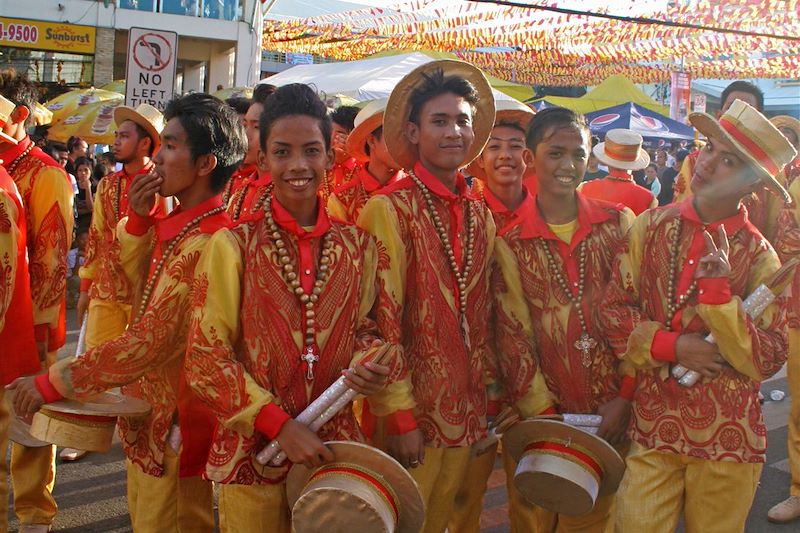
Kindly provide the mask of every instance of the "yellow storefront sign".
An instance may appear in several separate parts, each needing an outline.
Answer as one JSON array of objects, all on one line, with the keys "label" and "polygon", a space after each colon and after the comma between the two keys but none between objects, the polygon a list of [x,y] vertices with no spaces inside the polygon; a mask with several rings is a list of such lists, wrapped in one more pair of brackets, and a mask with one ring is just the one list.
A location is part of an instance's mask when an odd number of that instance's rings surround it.
[{"label": "yellow storefront sign", "polygon": [[96,43],[96,31],[95,27],[70,24],[11,18],[5,17],[0,17],[0,46],[46,50],[82,54],[94,54]]}]

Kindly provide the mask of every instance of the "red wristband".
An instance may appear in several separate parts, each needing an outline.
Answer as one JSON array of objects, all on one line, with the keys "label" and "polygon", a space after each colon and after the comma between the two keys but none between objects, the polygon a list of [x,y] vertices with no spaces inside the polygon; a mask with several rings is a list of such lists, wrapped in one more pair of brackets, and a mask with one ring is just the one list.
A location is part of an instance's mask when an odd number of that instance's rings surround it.
[{"label": "red wristband", "polygon": [[292,418],[272,401],[261,409],[255,420],[255,429],[271,440],[275,439],[282,429],[283,425]]},{"label": "red wristband", "polygon": [[153,216],[142,217],[132,209],[129,209],[128,214],[128,219],[125,226],[126,231],[132,235],[137,236],[143,236],[153,225],[155,220]]},{"label": "red wristband", "polygon": [[538,416],[549,415],[554,415],[558,414],[558,413],[555,407],[551,406],[541,412]]},{"label": "red wristband", "polygon": [[723,278],[701,278],[697,280],[698,294],[698,301],[702,304],[717,305],[726,304],[731,300],[732,296],[729,280],[726,276]]},{"label": "red wristband", "polygon": [[651,347],[651,355],[655,360],[665,362],[677,362],[676,354],[675,350],[677,339],[681,335],[676,332],[671,332],[663,330],[659,330],[654,336]]},{"label": "red wristband", "polygon": [[34,384],[46,403],[51,403],[60,400],[64,398],[52,384],[49,379],[49,374],[46,372],[39,375],[34,379]]},{"label": "red wristband", "polygon": [[386,417],[386,427],[388,435],[402,435],[416,429],[417,425],[415,418],[411,409],[396,411]]},{"label": "red wristband", "polygon": [[629,376],[625,375],[627,376],[623,376],[618,396],[632,402],[637,386],[637,382],[635,377]]}]

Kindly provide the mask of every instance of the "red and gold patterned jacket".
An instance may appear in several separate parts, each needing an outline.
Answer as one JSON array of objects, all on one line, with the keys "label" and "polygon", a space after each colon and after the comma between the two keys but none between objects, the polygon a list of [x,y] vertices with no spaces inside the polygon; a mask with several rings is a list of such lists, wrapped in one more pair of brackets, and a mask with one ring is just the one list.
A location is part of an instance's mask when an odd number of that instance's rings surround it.
[{"label": "red and gold patterned jacket", "polygon": [[418,162],[413,170],[430,192],[433,204],[452,245],[454,254],[463,270],[468,240],[467,216],[475,221],[472,263],[466,283],[466,318],[469,347],[462,332],[457,283],[421,191],[409,176],[386,188],[366,203],[357,223],[375,236],[379,250],[378,299],[376,314],[381,335],[389,342],[401,344],[404,350],[403,365],[395,380],[377,397],[369,398],[370,409],[376,416],[387,416],[388,433],[404,433],[418,427],[429,447],[469,446],[484,436],[486,431],[487,397],[484,380],[487,361],[491,354],[487,339],[490,308],[489,277],[495,238],[495,224],[484,203],[469,196],[463,176],[458,175],[456,192],[451,192]]},{"label": "red and gold patterned jacket", "polygon": [[347,182],[339,186],[330,196],[327,203],[328,212],[332,216],[340,220],[355,223],[360,213],[367,201],[384,187],[391,185],[405,177],[405,173],[400,169],[384,186],[364,167],[359,167],[356,175]]},{"label": "red and gold patterned jacket", "polygon": [[[742,313],[741,302],[779,268],[779,261],[772,247],[748,220],[746,208],[741,207],[738,214],[704,227],[690,200],[679,203],[652,210],[637,218],[612,270],[612,278],[600,308],[600,325],[604,327],[611,347],[637,369],[638,386],[634,400],[633,439],[647,448],[706,459],[742,462],[765,462],[766,431],[758,398],[759,382],[777,372],[786,360],[786,341],[780,301],[768,307],[764,314],[754,320]],[[729,256],[732,272],[728,279],[699,279],[696,290],[671,321],[671,332],[667,328],[667,284],[672,275],[670,264],[672,244],[679,221],[681,228],[675,278],[675,299],[684,295],[692,282],[699,260],[706,252],[703,229],[714,235],[723,223],[730,242]],[[712,333],[721,354],[727,364],[717,379],[704,378],[692,387],[684,387],[669,376],[670,364],[675,362],[675,346],[678,336],[685,333]]]},{"label": "red and gold patterned jacket", "polygon": [[[611,269],[616,253],[634,218],[633,213],[624,206],[584,197],[581,193],[575,193],[578,207],[577,227],[569,245],[557,237],[540,214],[533,197],[530,201],[530,207],[521,212],[516,224],[498,240],[495,254],[501,276],[495,276],[493,291],[496,299],[497,341],[501,361],[509,374],[506,379],[513,388],[512,395],[516,400],[536,390],[523,388],[531,383],[533,369],[522,363],[530,357],[527,353],[531,351],[536,355],[539,368],[559,410],[572,413],[595,413],[598,407],[620,395],[623,380],[618,359],[607,343],[603,329],[593,317],[611,275]],[[574,295],[578,293],[581,247],[585,249],[584,291],[581,302],[588,335],[597,343],[589,350],[590,364],[584,367],[581,351],[574,344],[582,336],[582,327],[576,309],[553,274],[544,246],[549,248],[552,256]],[[634,382],[632,377],[627,377],[627,390],[622,395],[632,397]]]},{"label": "red and gold patterned jacket", "polygon": [[272,184],[271,173],[265,173],[249,181],[235,191],[227,204],[228,213],[233,222],[237,222],[249,216],[260,209],[267,193],[271,190]]},{"label": "red and gold patterned jacket", "polygon": [[[140,171],[130,177],[123,168],[105,177],[100,181],[95,198],[86,253],[86,261],[80,270],[81,290],[89,292],[90,299],[94,299],[128,305],[132,303],[134,296],[130,282],[124,271],[120,258],[120,244],[117,238],[117,226],[120,220],[128,214],[128,192],[133,181],[151,171],[154,163],[148,161]],[[153,211],[154,216],[161,219],[166,213],[166,201],[159,196]]]},{"label": "red and gold patterned jacket", "polygon": [[[164,474],[163,457],[176,412],[182,436],[180,476],[198,476],[204,469],[215,422],[213,414],[200,403],[186,384],[183,372],[183,361],[186,349],[195,272],[201,254],[216,231],[229,225],[230,220],[224,210],[201,220],[191,228],[175,246],[154,284],[150,299],[139,318],[134,310],[131,324],[121,336],[88,350],[82,357],[61,359],[36,381],[49,402],[59,397],[82,398],[115,387],[122,387],[123,393],[146,400],[152,409],[146,418],[119,418],[120,435],[127,458],[148,475],[159,476]],[[172,242],[194,218],[222,206],[221,196],[216,196],[184,212],[179,205],[166,219],[142,218],[133,213],[119,225],[118,234],[121,250],[120,259],[131,284],[138,292],[147,283],[152,283],[155,266]]]},{"label": "red and gold patterned jacket", "polygon": [[25,211],[31,292],[36,339],[39,343],[48,340],[47,352],[53,352],[65,344],[66,337],[66,304],[67,252],[71,245],[74,220],[73,207],[74,197],[69,179],[62,167],[37,147],[33,147],[23,158],[23,154],[33,142],[27,136],[19,144],[0,153],[0,157],[7,169],[13,168],[11,175],[22,198]]},{"label": "red and gold patterned jacket", "polygon": [[800,257],[800,157],[787,166],[784,172],[786,176],[785,186],[791,197],[791,203],[784,205],[779,214],[775,232],[774,245],[781,261],[785,262],[794,257]]},{"label": "red and gold patterned jacket", "polygon": [[238,191],[248,186],[250,182],[258,178],[258,169],[256,165],[250,164],[251,165],[242,164],[234,173],[228,181],[223,190],[222,197],[224,205],[229,206],[232,198],[236,195]]},{"label": "red and gold patterned jacket", "polygon": [[[324,233],[330,232],[333,245],[327,278],[315,307],[317,361],[313,368],[314,380],[307,380],[305,363],[301,359],[305,338],[306,310],[284,279],[283,267],[263,209],[233,229],[219,232],[209,243],[199,265],[186,369],[187,379],[200,398],[214,411],[219,421],[206,470],[208,478],[223,483],[246,484],[282,484],[290,466],[262,467],[254,457],[279,432],[287,419],[296,416],[341,376],[341,371],[379,348],[376,324],[368,315],[375,299],[376,248],[372,237],[355,226],[329,220],[320,199],[316,226],[307,232],[273,197],[270,204],[279,233],[303,286],[313,284]],[[350,405],[318,430],[321,440],[364,440]]]},{"label": "red and gold patterned jacket", "polygon": [[38,372],[41,366],[35,341],[26,240],[27,239],[25,213],[21,198],[13,180],[4,167],[0,166],[0,344],[3,348],[2,364],[0,364],[0,386],[5,386],[18,377]]},{"label": "red and gold patterned jacket", "polygon": [[336,163],[326,174],[325,179],[319,191],[320,196],[326,205],[331,194],[339,187],[347,183],[355,177],[362,165],[356,159],[351,157],[345,160],[341,163]]}]

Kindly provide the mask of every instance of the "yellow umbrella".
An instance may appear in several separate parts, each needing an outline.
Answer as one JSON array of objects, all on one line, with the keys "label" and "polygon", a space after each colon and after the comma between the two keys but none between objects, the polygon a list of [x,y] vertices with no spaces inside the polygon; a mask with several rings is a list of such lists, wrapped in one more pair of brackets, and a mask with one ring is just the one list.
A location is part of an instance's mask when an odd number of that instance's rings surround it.
[{"label": "yellow umbrella", "polygon": [[50,124],[52,121],[53,113],[42,104],[36,101],[35,107],[33,113],[35,120],[36,125],[38,126]]},{"label": "yellow umbrella", "polygon": [[87,89],[78,89],[67,92],[45,103],[45,107],[53,113],[52,122],[53,126],[68,119],[76,114],[85,115],[83,108],[95,103],[105,101],[116,101],[124,96],[119,93],[93,88]]},{"label": "yellow umbrella", "polygon": [[108,91],[116,92],[121,94],[125,94],[126,86],[126,82],[123,78],[119,80],[115,80],[104,85],[100,87],[100,89]]},{"label": "yellow umbrella", "polygon": [[113,144],[116,125],[113,119],[114,109],[124,103],[124,96],[116,93],[116,98],[92,102],[82,106],[69,116],[62,120],[53,123],[48,132],[48,139],[64,142],[72,136],[77,136],[91,144]]},{"label": "yellow umbrella", "polygon": [[224,101],[229,98],[237,97],[252,98],[253,89],[249,87],[232,87],[234,88],[222,89],[217,91],[211,94],[219,99]]}]

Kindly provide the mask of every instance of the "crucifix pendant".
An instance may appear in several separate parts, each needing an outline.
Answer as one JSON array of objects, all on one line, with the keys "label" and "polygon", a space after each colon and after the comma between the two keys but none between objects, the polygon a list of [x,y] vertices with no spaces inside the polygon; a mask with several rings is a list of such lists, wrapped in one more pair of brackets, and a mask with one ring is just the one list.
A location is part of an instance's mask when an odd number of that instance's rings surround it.
[{"label": "crucifix pendant", "polygon": [[575,341],[574,346],[577,349],[581,351],[581,362],[584,367],[588,368],[591,364],[590,351],[597,346],[597,342],[584,331],[579,339]]},{"label": "crucifix pendant", "polygon": [[307,346],[305,352],[299,358],[307,364],[307,372],[306,376],[307,380],[312,381],[314,380],[314,376],[313,369],[314,365],[320,358],[315,354],[312,346]]}]

